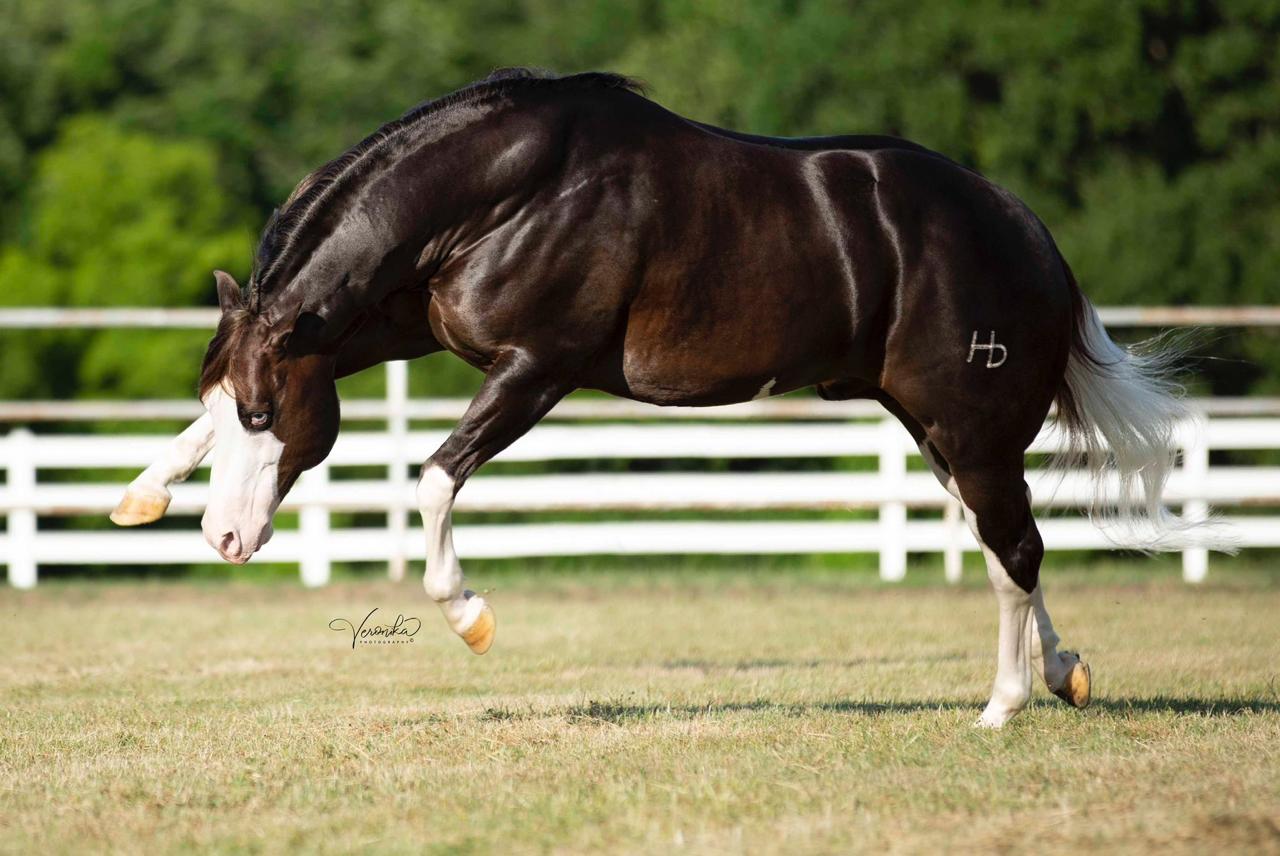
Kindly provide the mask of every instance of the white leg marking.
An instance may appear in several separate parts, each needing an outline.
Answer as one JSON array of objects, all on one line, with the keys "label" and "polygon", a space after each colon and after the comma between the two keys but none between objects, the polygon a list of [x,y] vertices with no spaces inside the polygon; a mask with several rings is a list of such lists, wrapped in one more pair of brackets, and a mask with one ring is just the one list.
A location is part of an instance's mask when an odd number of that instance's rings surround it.
[{"label": "white leg marking", "polygon": [[207,455],[214,443],[213,418],[207,412],[185,429],[167,445],[160,457],[145,469],[127,487],[124,497],[110,518],[119,525],[135,525],[155,520],[162,516],[172,497],[167,487],[172,483],[184,481]]},{"label": "white leg marking", "polygon": [[[1027,646],[1015,647],[1011,640],[1028,640],[1030,667],[1038,672],[1051,692],[1057,692],[1066,684],[1076,660],[1058,653],[1059,640],[1044,604],[1044,593],[1038,585],[1029,598],[1030,618],[1023,618],[1023,599],[1028,595],[1009,576],[1004,567],[983,541],[969,507],[961,500],[960,504],[987,561],[987,574],[996,590],[996,599],[1000,605],[1000,640],[997,652],[996,687],[978,724],[997,729],[1027,704],[1031,691],[1029,671],[1022,661],[1027,659]],[[953,475],[946,471],[927,443],[920,443],[920,451],[933,475],[952,496],[960,500],[960,490]],[[1030,633],[1014,632],[1025,621],[1030,621]],[[1032,501],[1032,491],[1027,487],[1027,505]],[[1006,595],[1002,593],[1007,584],[1013,591]]]},{"label": "white leg marking", "polygon": [[965,505],[965,516],[981,546],[987,564],[988,576],[996,595],[999,613],[997,660],[997,672],[990,700],[978,722],[980,727],[999,728],[1024,708],[1030,699],[1032,687],[1032,637],[1035,631],[1032,615],[1032,597],[1013,581],[994,552],[983,542],[978,532],[973,512]]},{"label": "white leg marking", "polygon": [[998,729],[1024,708],[1030,699],[1032,678],[1030,648],[1034,629],[1032,624],[1030,596],[1015,584],[993,554],[984,547],[988,565],[988,573],[995,589],[999,609],[998,654],[997,672],[990,700],[979,720],[980,726]]},{"label": "white leg marking", "polygon": [[1057,645],[1060,640],[1054,629],[1045,605],[1041,586],[1037,586],[1030,596],[1033,610],[1032,621],[1036,632],[1032,636],[1032,656],[1036,669],[1041,675],[1048,689],[1053,692],[1061,689],[1069,675],[1073,662],[1064,659],[1057,651]]},{"label": "white leg marking", "polygon": [[775,377],[766,382],[752,399],[753,400],[760,400],[768,398],[771,394],[771,390],[776,384],[777,378]]},{"label": "white leg marking", "polygon": [[417,486],[417,498],[427,536],[427,560],[423,583],[426,594],[438,603],[448,624],[454,632],[463,635],[473,625],[486,605],[484,599],[463,588],[463,573],[453,545],[451,527],[451,512],[454,502],[454,482],[442,468],[433,465],[424,473]]},{"label": "white leg marking", "polygon": [[205,413],[173,439],[166,447],[162,455],[131,482],[128,490],[167,494],[166,488],[169,484],[184,481],[204,459],[212,447],[214,441],[213,420],[209,413]]},{"label": "white leg marking", "polygon": [[[1061,656],[1057,651],[1057,644],[1061,641],[1054,629],[1045,605],[1041,586],[1037,584],[1031,595],[1033,612],[1032,619],[1035,631],[1032,635],[1032,655],[1036,671],[1041,675],[1048,689],[1055,692],[1062,688],[1070,673],[1074,662]],[[1025,491],[1028,505],[1032,506],[1032,495],[1029,485]]]}]

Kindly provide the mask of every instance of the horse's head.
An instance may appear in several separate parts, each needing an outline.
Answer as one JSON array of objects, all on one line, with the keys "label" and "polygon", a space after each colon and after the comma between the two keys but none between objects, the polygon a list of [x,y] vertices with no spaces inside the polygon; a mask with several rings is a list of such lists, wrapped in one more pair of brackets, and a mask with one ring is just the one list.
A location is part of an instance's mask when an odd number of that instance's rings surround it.
[{"label": "horse's head", "polygon": [[214,446],[209,502],[201,524],[206,539],[227,561],[242,564],[272,536],[272,516],[300,473],[320,463],[328,454],[338,434],[339,410],[332,356],[311,352],[300,344],[299,318],[271,321],[245,307],[240,288],[229,274],[216,272],[222,317],[202,364],[199,392],[213,422]]}]

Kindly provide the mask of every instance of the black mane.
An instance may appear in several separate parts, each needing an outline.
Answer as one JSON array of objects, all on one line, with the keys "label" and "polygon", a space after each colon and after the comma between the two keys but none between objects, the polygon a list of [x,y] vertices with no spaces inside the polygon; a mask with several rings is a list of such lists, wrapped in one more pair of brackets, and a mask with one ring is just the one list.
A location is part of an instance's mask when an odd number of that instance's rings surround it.
[{"label": "black mane", "polygon": [[450,94],[420,103],[395,120],[386,123],[338,157],[303,178],[281,208],[276,209],[268,220],[256,252],[249,285],[250,305],[255,311],[280,262],[285,258],[292,240],[306,223],[318,203],[349,174],[357,163],[387,140],[417,126],[426,118],[455,105],[492,99],[528,87],[594,87],[608,89],[620,89],[643,94],[643,84],[618,73],[590,72],[561,76],[547,71],[525,68],[503,68]]}]

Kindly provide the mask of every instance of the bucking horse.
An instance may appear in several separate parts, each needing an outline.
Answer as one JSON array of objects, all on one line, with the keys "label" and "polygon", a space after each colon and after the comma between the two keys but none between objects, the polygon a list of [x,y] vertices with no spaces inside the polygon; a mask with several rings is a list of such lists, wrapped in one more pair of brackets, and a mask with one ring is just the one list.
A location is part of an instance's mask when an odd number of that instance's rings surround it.
[{"label": "bucking horse", "polygon": [[111,519],[126,526],[157,520],[169,505],[168,485],[189,475],[212,449],[210,496],[201,524],[206,541],[228,562],[244,563],[271,537],[273,514],[300,474],[326,458],[340,429],[336,379],[381,363],[448,351],[485,373],[483,385],[448,438],[422,466],[416,494],[428,541],[424,589],[475,653],[488,651],[497,627],[492,605],[466,587],[450,533],[455,494],[479,467],[528,431],[570,391],[586,388],[656,405],[725,405],[814,386],[825,400],[874,399],[902,422],[940,484],[958,500],[984,554],[999,608],[997,677],[979,724],[998,728],[1028,704],[1035,671],[1054,694],[1078,708],[1090,702],[1090,668],[1060,645],[1038,584],[1043,547],[1024,478],[1024,455],[1054,404],[1077,461],[1110,485],[1113,510],[1146,531],[1151,549],[1184,544],[1192,525],[1165,509],[1160,495],[1173,461],[1173,434],[1186,414],[1163,357],[1113,344],[1043,223],[1020,200],[974,171],[917,144],[886,136],[776,138],[737,133],[683,118],[650,101],[632,79],[606,72],[556,76],[517,69],[504,71],[409,111],[303,179],[264,229],[246,289],[225,272],[214,272],[221,318],[203,361],[197,392],[207,411],[131,484]]}]

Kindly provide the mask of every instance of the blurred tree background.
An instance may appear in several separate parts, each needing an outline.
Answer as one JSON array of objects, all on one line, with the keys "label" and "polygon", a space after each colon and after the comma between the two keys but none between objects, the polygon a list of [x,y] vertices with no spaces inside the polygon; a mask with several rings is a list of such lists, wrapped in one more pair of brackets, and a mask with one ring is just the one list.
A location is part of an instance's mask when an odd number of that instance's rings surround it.
[{"label": "blurred tree background", "polygon": [[[1280,0],[1045,0],[1033,3],[979,0],[600,0],[589,5],[552,0],[333,0],[325,4],[239,0],[0,0],[0,305],[213,305],[215,266],[246,278],[258,228],[304,174],[415,103],[450,91],[502,65],[533,65],[565,72],[608,68],[645,79],[655,100],[692,118],[765,134],[888,133],[911,138],[975,168],[1022,196],[1050,226],[1086,290],[1098,304],[1236,304],[1273,302],[1280,263]],[[108,332],[6,334],[0,355],[0,397],[189,396],[206,335]],[[1280,391],[1280,340],[1257,331],[1219,339],[1204,373],[1219,394]],[[457,361],[437,361],[429,389],[441,395],[471,387],[474,377]]]}]

